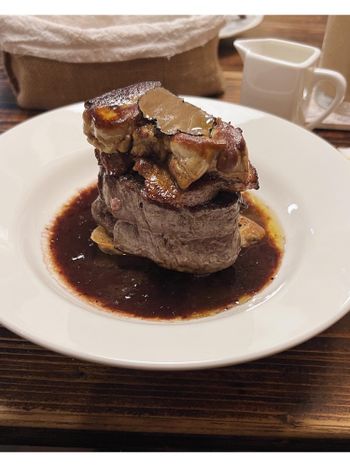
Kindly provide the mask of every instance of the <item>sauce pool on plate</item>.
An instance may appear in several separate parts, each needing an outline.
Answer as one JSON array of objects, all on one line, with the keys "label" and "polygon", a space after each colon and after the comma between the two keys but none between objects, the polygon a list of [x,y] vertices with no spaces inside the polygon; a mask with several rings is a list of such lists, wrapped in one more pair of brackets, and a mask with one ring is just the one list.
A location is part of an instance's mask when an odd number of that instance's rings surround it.
[{"label": "sauce pool on plate", "polygon": [[131,256],[115,256],[104,254],[90,238],[91,233],[96,226],[90,211],[91,204],[97,196],[97,189],[95,185],[81,191],[65,205],[48,228],[46,237],[49,262],[60,281],[72,292],[88,303],[106,311],[132,317],[157,320],[179,320],[203,317],[225,310],[250,298],[270,282],[275,276],[279,266],[283,250],[283,236],[279,227],[271,213],[261,202],[249,195],[244,196],[249,208],[243,214],[264,227],[267,233],[263,240],[256,244],[242,250],[234,265],[222,271],[204,276],[200,276],[163,269],[151,261],[143,258]]}]

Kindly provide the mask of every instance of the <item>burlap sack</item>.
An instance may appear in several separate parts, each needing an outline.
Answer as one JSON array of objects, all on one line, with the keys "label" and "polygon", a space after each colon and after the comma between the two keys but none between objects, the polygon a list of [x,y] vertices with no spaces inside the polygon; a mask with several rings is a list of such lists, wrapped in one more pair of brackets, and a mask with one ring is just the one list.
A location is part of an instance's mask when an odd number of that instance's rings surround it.
[{"label": "burlap sack", "polygon": [[[176,93],[194,95],[214,95],[223,92],[223,79],[217,56],[218,32],[224,21],[222,17],[212,16],[184,17],[125,17],[97,17],[97,23],[108,23],[100,30],[90,27],[94,17],[55,17],[53,22],[51,17],[29,17],[31,21],[22,21],[23,17],[0,17],[0,44],[4,52],[4,63],[18,103],[23,108],[47,109],[87,99],[115,88],[146,80],[159,80],[170,90]],[[44,36],[39,27],[44,20],[46,27]],[[77,22],[81,24],[80,30]]]}]

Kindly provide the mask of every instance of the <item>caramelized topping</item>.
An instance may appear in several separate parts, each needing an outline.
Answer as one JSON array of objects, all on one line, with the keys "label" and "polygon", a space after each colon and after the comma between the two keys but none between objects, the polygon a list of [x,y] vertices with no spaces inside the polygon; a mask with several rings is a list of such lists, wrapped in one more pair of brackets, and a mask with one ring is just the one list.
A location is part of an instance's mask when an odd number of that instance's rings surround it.
[{"label": "caramelized topping", "polygon": [[[129,160],[122,164],[105,156],[101,157],[101,165],[110,173],[116,175],[123,172],[124,165],[126,170],[130,169],[129,159],[144,158],[159,165],[162,173],[157,173],[157,185],[166,188],[157,191],[161,193],[166,192],[168,200],[174,200],[173,184],[183,192],[207,173],[215,172],[221,177],[233,182],[237,192],[258,187],[258,179],[255,169],[250,165],[247,148],[242,134],[242,130],[208,114],[202,110],[178,97],[162,87],[159,82],[143,82],[119,90],[115,90],[86,102],[84,114],[84,131],[90,143],[103,154],[124,154]],[[156,192],[152,182],[148,184],[152,194]],[[150,176],[146,179],[151,180]]]},{"label": "caramelized topping", "polygon": [[144,177],[145,190],[149,198],[155,201],[162,202],[167,202],[175,204],[177,199],[180,195],[180,191],[168,172],[165,168],[161,167],[156,164],[141,158],[135,163],[134,170]]},{"label": "caramelized topping", "polygon": [[147,92],[139,99],[139,107],[144,117],[147,119],[155,121],[158,129],[164,134],[171,135],[181,132],[197,136],[205,136],[209,137],[215,121],[214,117],[209,115],[195,106],[184,101],[162,87],[158,87]]},{"label": "caramelized topping", "polygon": [[151,89],[161,86],[161,83],[157,81],[149,81],[145,82],[141,82],[124,88],[113,90],[100,96],[91,99],[85,102],[85,109],[89,110],[93,108],[106,107],[118,107],[136,103],[143,94]]}]

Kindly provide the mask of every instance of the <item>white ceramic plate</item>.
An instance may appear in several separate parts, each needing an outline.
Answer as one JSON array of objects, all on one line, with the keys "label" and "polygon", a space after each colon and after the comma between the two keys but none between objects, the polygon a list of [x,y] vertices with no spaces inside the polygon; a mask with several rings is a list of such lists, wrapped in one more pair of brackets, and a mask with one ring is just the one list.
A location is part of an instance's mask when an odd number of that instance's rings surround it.
[{"label": "white ceramic plate", "polygon": [[220,30],[219,35],[219,39],[230,39],[236,37],[237,35],[249,30],[257,26],[261,23],[263,19],[263,15],[247,15],[243,18],[241,18],[237,15],[233,16],[226,16],[226,25]]},{"label": "white ceramic plate", "polygon": [[61,205],[79,189],[96,179],[97,169],[92,147],[88,145],[82,133],[81,105],[75,105],[48,112],[19,125],[0,137],[0,175],[1,197],[0,222],[0,318],[3,325],[34,342],[59,352],[80,358],[119,366],[159,369],[187,369],[228,365],[262,357],[289,348],[319,333],[344,315],[350,307],[350,220],[349,211],[350,189],[350,163],[334,148],[308,131],[276,117],[243,107],[209,99],[189,98],[190,101],[211,113],[238,124],[243,128],[252,161],[259,173],[261,186],[259,195],[276,213],[286,234],[286,250],[277,278],[250,302],[212,317],[180,323],[158,323],[126,318],[95,310],[72,295],[56,282],[48,272],[43,260],[41,238],[43,229]]}]

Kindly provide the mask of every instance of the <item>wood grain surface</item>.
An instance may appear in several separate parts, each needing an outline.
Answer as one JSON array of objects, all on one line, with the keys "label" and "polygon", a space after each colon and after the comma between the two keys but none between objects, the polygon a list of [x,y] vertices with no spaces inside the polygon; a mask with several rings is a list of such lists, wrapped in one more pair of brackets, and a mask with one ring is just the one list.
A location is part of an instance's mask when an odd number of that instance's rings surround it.
[{"label": "wood grain surface", "polygon": [[[0,450],[57,449],[159,450],[332,450],[347,450],[350,442],[350,314],[327,331],[292,350],[248,364],[204,371],[168,372],[152,372],[113,368],[84,362],[54,353],[29,342],[0,326],[0,446]],[[261,36],[283,37],[321,46],[327,17],[275,16],[265,18],[261,26],[244,35],[249,37]],[[0,68],[0,133],[35,115],[36,111],[24,111],[17,107],[6,79],[4,71]],[[242,64],[231,44],[225,43],[220,46],[220,58],[227,84],[226,93],[220,98],[238,103]],[[317,132],[322,137],[335,145],[350,146],[350,132],[324,131]]]}]

